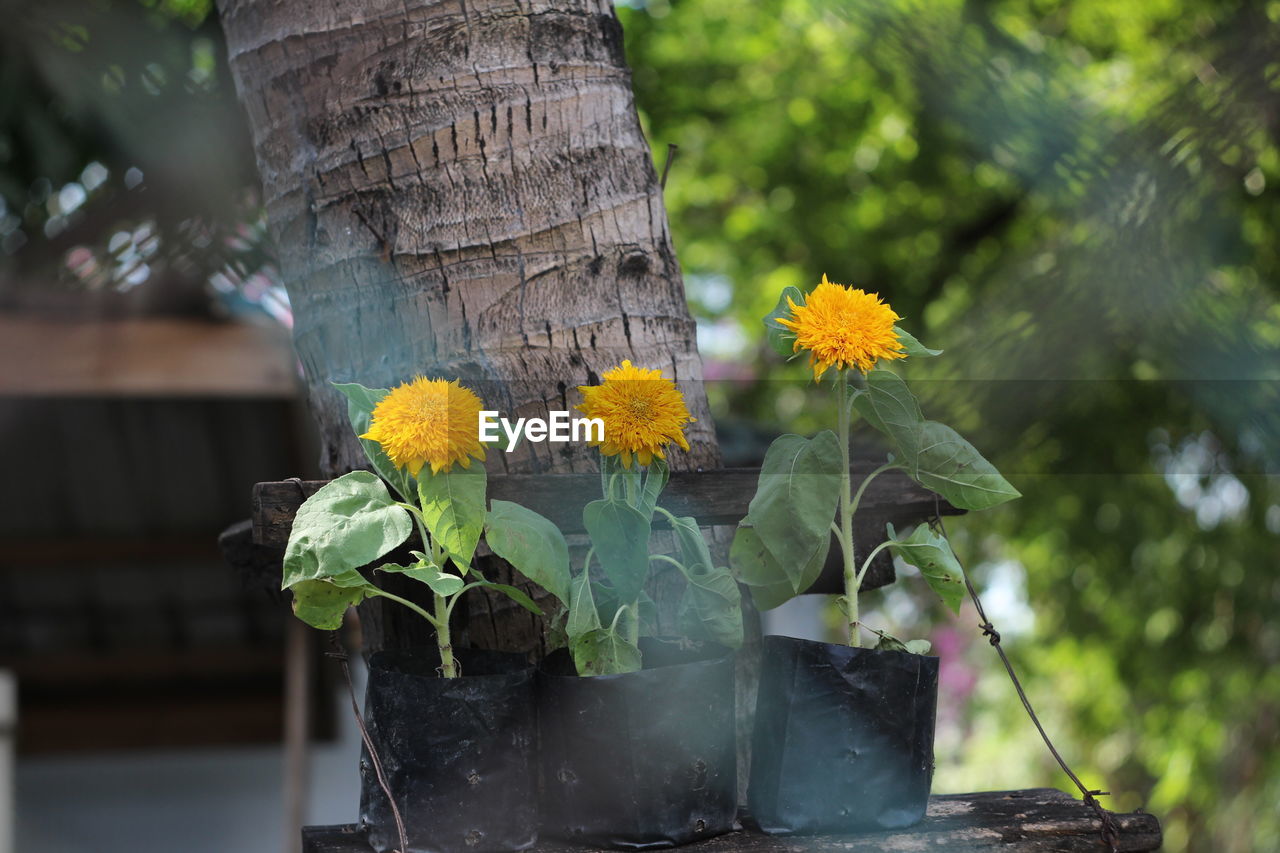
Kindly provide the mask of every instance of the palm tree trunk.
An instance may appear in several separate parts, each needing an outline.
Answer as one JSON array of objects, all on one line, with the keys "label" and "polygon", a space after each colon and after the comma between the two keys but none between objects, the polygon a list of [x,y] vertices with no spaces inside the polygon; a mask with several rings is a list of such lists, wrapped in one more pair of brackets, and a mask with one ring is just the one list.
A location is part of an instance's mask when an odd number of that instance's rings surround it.
[{"label": "palm tree trunk", "polygon": [[[233,74],[249,118],[271,226],[295,316],[295,342],[323,442],[322,467],[332,476],[364,464],[332,380],[385,387],[424,372],[470,379],[492,409],[535,417],[579,402],[574,386],[592,382],[621,359],[660,369],[683,384],[694,417],[689,454],[675,454],[674,467],[713,467],[719,462],[691,322],[652,160],[635,111],[618,20],[608,0],[457,0],[332,0],[317,5],[296,0],[219,0]],[[544,443],[490,456],[489,471],[582,471],[595,465],[594,451],[579,445]],[[495,621],[494,631],[519,647],[527,627],[505,628]]]}]

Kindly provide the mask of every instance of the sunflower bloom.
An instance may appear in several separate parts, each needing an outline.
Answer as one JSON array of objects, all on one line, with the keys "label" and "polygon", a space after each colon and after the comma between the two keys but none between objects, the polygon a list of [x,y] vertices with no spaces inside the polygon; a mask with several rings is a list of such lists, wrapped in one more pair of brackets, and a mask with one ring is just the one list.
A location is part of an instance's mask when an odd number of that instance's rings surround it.
[{"label": "sunflower bloom", "polygon": [[879,361],[906,357],[893,325],[901,318],[875,294],[829,282],[824,274],[821,282],[807,297],[803,306],[787,298],[792,317],[777,319],[778,323],[796,333],[794,351],[809,350],[816,382],[831,366],[841,370],[852,365],[865,374]]},{"label": "sunflower bloom", "polygon": [[464,468],[470,467],[471,457],[484,460],[484,448],[479,439],[477,425],[482,403],[476,394],[454,381],[418,377],[393,389],[374,408],[370,430],[360,438],[376,441],[394,464],[416,477],[425,464],[430,464],[432,474],[450,470],[455,462]]},{"label": "sunflower bloom", "polygon": [[634,367],[625,359],[620,365],[604,373],[602,385],[578,387],[585,400],[576,408],[590,418],[600,418],[604,424],[604,440],[590,442],[599,447],[602,454],[619,457],[624,467],[630,468],[633,459],[641,466],[649,465],[654,457],[665,458],[662,447],[672,442],[687,451],[689,446],[683,432],[685,425],[694,421],[686,408],[683,396],[671,380],[663,378],[660,371]]}]

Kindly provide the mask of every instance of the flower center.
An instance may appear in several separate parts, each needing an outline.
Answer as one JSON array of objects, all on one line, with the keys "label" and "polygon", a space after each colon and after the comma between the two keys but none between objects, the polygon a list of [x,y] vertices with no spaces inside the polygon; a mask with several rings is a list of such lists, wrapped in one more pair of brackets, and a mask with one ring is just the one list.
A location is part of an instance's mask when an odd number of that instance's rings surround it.
[{"label": "flower center", "polygon": [[651,401],[646,398],[640,397],[632,397],[628,402],[628,408],[630,412],[635,418],[643,420],[648,419],[652,416],[652,408]]}]

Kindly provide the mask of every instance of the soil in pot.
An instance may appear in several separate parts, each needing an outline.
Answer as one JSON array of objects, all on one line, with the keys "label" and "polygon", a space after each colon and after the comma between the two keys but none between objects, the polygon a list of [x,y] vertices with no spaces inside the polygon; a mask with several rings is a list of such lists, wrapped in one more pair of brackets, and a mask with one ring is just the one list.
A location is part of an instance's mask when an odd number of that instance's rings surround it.
[{"label": "soil in pot", "polygon": [[774,636],[763,637],[761,675],[754,728],[748,799],[748,812],[763,831],[772,834],[836,833],[904,828],[918,822],[924,815],[931,785],[938,671],[938,658],[900,652],[880,651]]},{"label": "soil in pot", "polygon": [[[454,651],[463,675],[452,680],[438,677],[439,655],[433,650],[383,651],[371,656],[365,706],[366,723],[405,826],[410,853],[479,853],[528,849],[536,843],[536,734],[533,668],[519,655],[473,650]],[[395,820],[366,750],[361,756],[361,823],[373,848],[380,853],[400,849]]]},{"label": "soil in pot", "polygon": [[674,846],[716,836],[736,828],[736,754],[734,732],[734,652],[719,646],[705,646],[700,650],[686,650],[678,644],[642,638],[643,671],[578,678],[568,652],[562,649],[547,657],[538,673],[538,699],[541,740],[542,828],[545,835],[584,844],[625,849],[650,849]]}]

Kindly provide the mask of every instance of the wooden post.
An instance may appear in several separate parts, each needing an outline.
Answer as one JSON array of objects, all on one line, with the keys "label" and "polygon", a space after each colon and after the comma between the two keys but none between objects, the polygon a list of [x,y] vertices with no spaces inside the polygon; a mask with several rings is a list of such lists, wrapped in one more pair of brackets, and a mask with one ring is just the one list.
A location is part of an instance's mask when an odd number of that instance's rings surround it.
[{"label": "wooden post", "polygon": [[17,695],[16,682],[12,674],[5,670],[0,670],[0,853],[15,853],[14,798],[14,746],[17,721]]},{"label": "wooden post", "polygon": [[308,709],[311,684],[311,667],[312,629],[299,620],[288,616],[285,661],[284,768],[285,832],[284,853],[299,853],[298,833],[304,822],[309,790],[309,755],[310,723]]}]

